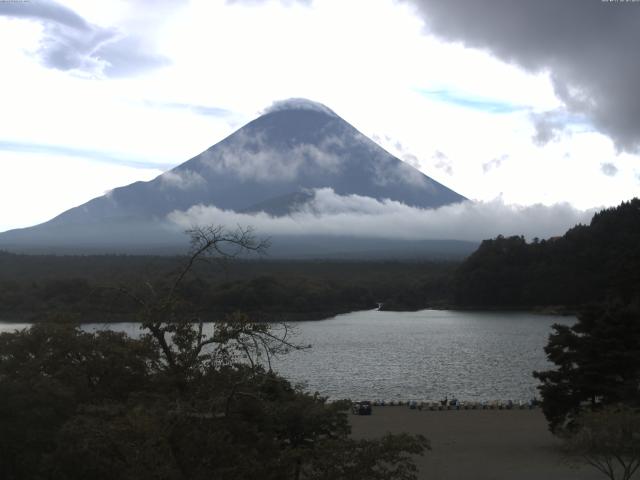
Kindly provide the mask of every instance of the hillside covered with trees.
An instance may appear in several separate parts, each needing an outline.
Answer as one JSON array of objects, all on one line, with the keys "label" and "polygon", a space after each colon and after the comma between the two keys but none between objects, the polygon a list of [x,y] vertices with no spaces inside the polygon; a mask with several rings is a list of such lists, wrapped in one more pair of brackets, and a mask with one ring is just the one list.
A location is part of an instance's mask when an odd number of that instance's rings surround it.
[{"label": "hillside covered with trees", "polygon": [[616,207],[605,209],[596,214],[589,225],[578,225],[568,231],[563,236],[544,240],[535,239],[529,243],[521,236],[503,237],[483,241],[478,250],[465,260],[456,271],[453,283],[452,299],[454,304],[459,306],[484,308],[491,307],[522,308],[560,306],[572,309],[591,303],[596,303],[608,300],[616,300],[626,304],[640,301],[640,199],[635,198]]}]

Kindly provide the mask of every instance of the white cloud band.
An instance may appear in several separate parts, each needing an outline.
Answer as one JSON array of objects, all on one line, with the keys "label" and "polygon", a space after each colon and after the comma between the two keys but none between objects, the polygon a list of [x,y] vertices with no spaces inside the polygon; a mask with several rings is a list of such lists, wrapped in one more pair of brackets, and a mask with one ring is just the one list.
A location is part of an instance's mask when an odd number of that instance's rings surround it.
[{"label": "white cloud band", "polygon": [[290,216],[273,217],[265,213],[245,214],[219,209],[213,206],[197,205],[185,211],[174,211],[168,215],[168,220],[182,228],[189,228],[195,225],[215,224],[252,226],[262,235],[330,235],[414,240],[427,239],[451,239],[476,241],[500,235],[523,235],[530,239],[536,237],[545,238],[562,234],[569,228],[579,223],[588,223],[596,210],[580,211],[565,203],[546,206],[539,204],[528,206],[505,205],[500,198],[489,202],[464,202],[433,209],[414,208],[392,200],[381,200],[355,195],[341,196],[329,189],[319,189],[314,192],[314,198]]}]

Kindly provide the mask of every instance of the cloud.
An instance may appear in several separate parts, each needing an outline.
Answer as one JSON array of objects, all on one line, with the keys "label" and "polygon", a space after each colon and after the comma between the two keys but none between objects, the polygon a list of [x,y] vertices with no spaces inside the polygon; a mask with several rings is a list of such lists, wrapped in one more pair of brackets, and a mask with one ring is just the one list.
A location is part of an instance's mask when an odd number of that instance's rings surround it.
[{"label": "cloud", "polygon": [[453,174],[453,165],[451,160],[441,151],[437,150],[432,156],[435,161],[434,166],[439,169],[443,170],[446,174],[451,175]]},{"label": "cloud", "polygon": [[215,117],[229,117],[235,114],[231,111],[223,108],[211,106],[194,104],[175,102],[162,102],[147,100],[141,102],[146,106],[154,108],[166,108],[180,110],[187,110],[195,113],[201,115]]},{"label": "cloud", "polygon": [[504,61],[517,64],[532,72],[549,72],[556,93],[570,112],[586,116],[599,131],[610,136],[618,149],[632,153],[640,151],[640,97],[637,93],[637,87],[640,83],[640,64],[637,60],[637,47],[640,43],[640,9],[636,2],[612,2],[597,0],[547,0],[525,1],[499,0],[404,0],[415,5],[424,18],[429,31],[447,40],[462,41],[465,45],[488,50]]},{"label": "cloud", "polygon": [[428,189],[432,189],[433,185],[429,182],[425,180],[424,174],[419,170],[408,163],[401,161],[393,161],[391,157],[385,157],[379,161],[373,163],[373,172],[374,176],[373,181],[380,186],[385,186],[395,184],[407,184],[416,187]]},{"label": "cloud", "polygon": [[338,175],[350,170],[350,155],[354,148],[365,148],[365,160],[371,160],[367,166],[372,176],[371,181],[379,186],[386,186],[395,184],[415,186],[427,189],[435,188],[422,173],[407,163],[400,161],[389,155],[381,155],[380,148],[363,135],[352,129],[344,129],[335,134],[330,134],[316,143],[296,143],[275,141],[264,131],[249,133],[242,128],[232,136],[201,155],[199,161],[205,167],[219,174],[231,174],[242,181],[275,182],[291,182],[303,176],[309,177],[315,175]]},{"label": "cloud", "polygon": [[188,169],[176,169],[163,173],[160,177],[163,186],[185,190],[187,190],[201,186],[206,185],[206,180],[198,173]]},{"label": "cloud", "polygon": [[217,173],[232,173],[241,180],[255,180],[264,182],[285,181],[290,181],[297,178],[302,168],[326,172],[339,173],[341,165],[340,156],[330,153],[333,146],[340,145],[342,141],[336,137],[328,137],[318,146],[302,143],[282,148],[274,148],[266,139],[264,134],[250,135],[239,129],[233,136],[234,141],[217,145],[215,149],[205,152],[200,158],[200,162]]},{"label": "cloud", "polygon": [[291,98],[289,99],[275,101],[270,107],[266,108],[262,114],[266,114],[280,111],[293,110],[304,110],[320,112],[334,116],[338,116],[334,112],[323,104],[302,98]]},{"label": "cloud", "polygon": [[[230,5],[240,4],[253,6],[254,5],[260,5],[274,0],[226,0],[226,3]],[[291,6],[297,4],[305,5],[306,6],[310,6],[313,2],[313,0],[279,0],[281,4],[287,6]]]},{"label": "cloud", "polygon": [[[380,163],[374,164],[374,181],[379,185],[384,186],[395,183],[406,184],[427,189],[432,189],[433,185],[429,182],[425,180],[424,174],[420,171],[421,165],[418,157],[409,151],[399,140],[395,139],[388,135],[380,135],[373,133],[372,140],[380,146],[395,152],[402,159],[401,163],[392,162],[387,159]],[[359,137],[359,139],[370,145],[367,138]]]},{"label": "cloud", "polygon": [[554,141],[560,138],[560,134],[565,130],[565,123],[563,120],[564,115],[560,112],[555,110],[538,113],[533,113],[529,115],[534,125],[535,131],[535,135],[531,138],[535,144],[542,147],[551,141]]},{"label": "cloud", "polygon": [[115,35],[110,40],[101,44],[93,53],[94,57],[104,60],[105,63],[102,69],[102,73],[111,77],[122,77],[136,75],[154,69],[166,66],[171,63],[168,58],[148,51],[142,39],[139,37],[128,35]]},{"label": "cloud", "polygon": [[138,36],[127,34],[117,29],[101,27],[90,23],[67,7],[51,1],[32,0],[27,2],[0,2],[0,15],[37,21],[43,24],[44,29],[37,54],[42,64],[48,67],[64,71],[76,71],[84,74],[117,77],[129,76],[166,65],[170,62],[166,57],[149,51],[142,38]]},{"label": "cloud", "polygon": [[416,169],[420,169],[421,167],[418,157],[409,151],[399,139],[395,139],[388,135],[380,135],[376,133],[373,133],[370,138],[381,147],[394,152],[407,164]]},{"label": "cloud", "polygon": [[61,25],[80,30],[91,30],[89,24],[81,17],[70,9],[52,1],[35,0],[26,2],[3,2],[0,5],[0,15],[21,18],[32,18],[50,22]]},{"label": "cloud", "polygon": [[357,195],[340,196],[330,189],[319,189],[314,191],[314,198],[290,216],[274,217],[262,212],[255,214],[242,214],[210,206],[196,205],[185,211],[174,211],[167,216],[170,222],[182,228],[189,228],[196,225],[218,224],[251,226],[262,235],[327,235],[410,240],[433,239],[451,239],[477,241],[499,235],[524,235],[528,238],[538,237],[545,238],[562,234],[569,228],[579,223],[588,223],[596,210],[580,211],[566,203],[547,206],[539,204],[528,206],[505,205],[500,199],[489,202],[475,202],[467,201],[434,209],[415,208],[392,200],[379,200]]},{"label": "cloud", "polygon": [[482,164],[482,169],[485,174],[494,169],[495,169],[499,168],[502,164],[503,162],[507,160],[509,156],[505,154],[495,158],[487,162]]},{"label": "cloud", "polygon": [[404,153],[406,154],[402,154],[402,160],[413,167],[413,168],[420,169],[421,166],[418,158],[416,155],[409,153]]},{"label": "cloud", "polygon": [[395,146],[402,145],[398,140],[394,140],[391,136],[384,134],[386,135],[380,135],[376,133],[374,133],[371,137],[375,142],[382,145],[382,144],[386,142],[387,143],[392,144]]},{"label": "cloud", "polygon": [[606,163],[602,163],[600,167],[601,171],[604,175],[609,176],[611,177],[616,175],[618,173],[618,169],[613,163],[607,162]]}]

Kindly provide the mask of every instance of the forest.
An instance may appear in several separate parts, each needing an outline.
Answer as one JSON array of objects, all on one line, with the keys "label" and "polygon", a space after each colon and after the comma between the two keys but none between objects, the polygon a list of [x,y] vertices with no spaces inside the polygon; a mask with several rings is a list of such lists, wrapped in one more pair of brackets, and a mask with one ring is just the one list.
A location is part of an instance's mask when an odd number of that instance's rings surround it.
[{"label": "forest", "polygon": [[640,199],[635,198],[616,207],[605,209],[595,214],[589,225],[577,225],[560,237],[528,242],[521,236],[503,237],[483,241],[477,250],[462,263],[455,273],[452,285],[452,303],[459,306],[485,308],[497,307],[526,308],[557,306],[574,311],[587,304],[614,300],[627,304],[640,302]]},{"label": "forest", "polygon": [[[189,307],[209,319],[223,318],[227,314],[240,309],[258,319],[293,320],[325,318],[339,313],[375,308],[382,302],[383,308],[401,310],[441,306],[447,304],[450,278],[457,264],[443,261],[345,261],[331,260],[295,261],[271,260],[267,258],[201,262],[194,266],[192,275],[181,284],[181,293]],[[72,314],[79,321],[121,321],[131,319],[137,310],[129,297],[122,295],[122,288],[137,288],[142,284],[152,284],[159,289],[183,263],[185,257],[112,255],[90,256],[18,255],[0,251],[0,319],[18,321],[40,321],[55,313]]]}]

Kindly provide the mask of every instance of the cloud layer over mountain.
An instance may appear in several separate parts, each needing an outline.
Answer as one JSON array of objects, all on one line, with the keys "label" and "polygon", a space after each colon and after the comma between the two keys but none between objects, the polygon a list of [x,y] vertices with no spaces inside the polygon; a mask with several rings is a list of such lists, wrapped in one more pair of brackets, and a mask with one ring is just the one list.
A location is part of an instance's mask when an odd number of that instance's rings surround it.
[{"label": "cloud layer over mountain", "polygon": [[340,172],[341,157],[331,152],[334,147],[340,147],[344,145],[344,141],[341,137],[335,136],[326,138],[317,146],[310,143],[300,143],[284,148],[270,144],[263,132],[250,135],[242,131],[235,133],[235,141],[231,144],[222,145],[214,151],[207,151],[202,154],[200,161],[207,169],[217,173],[231,173],[242,181],[253,180],[262,182],[285,181],[292,181],[297,179],[302,170],[308,169],[335,174]]},{"label": "cloud layer over mountain", "polygon": [[303,98],[291,98],[283,100],[276,101],[262,113],[265,114],[287,110],[306,110],[319,112],[334,116],[337,116],[330,108],[320,103]]},{"label": "cloud layer over mountain", "polygon": [[588,223],[596,210],[579,211],[568,204],[520,206],[506,205],[499,199],[489,202],[475,202],[467,201],[434,209],[423,209],[410,207],[402,203],[390,200],[381,201],[368,197],[356,195],[339,195],[329,188],[315,190],[313,200],[301,206],[292,216],[272,217],[265,213],[245,214],[203,205],[196,205],[185,211],[174,211],[167,216],[170,222],[184,229],[197,225],[221,224],[251,226],[262,235],[330,235],[412,240],[431,239],[448,239],[476,241],[500,235],[523,235],[530,239],[535,237],[546,238],[562,234],[569,228],[579,223]]}]

